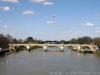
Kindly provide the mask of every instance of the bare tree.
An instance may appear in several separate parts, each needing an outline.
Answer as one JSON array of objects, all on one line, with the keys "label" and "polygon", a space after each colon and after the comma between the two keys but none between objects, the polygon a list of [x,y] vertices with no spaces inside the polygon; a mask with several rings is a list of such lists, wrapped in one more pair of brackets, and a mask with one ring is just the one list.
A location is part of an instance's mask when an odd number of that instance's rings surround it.
[{"label": "bare tree", "polygon": [[13,38],[10,34],[7,34],[6,37],[9,41],[10,44],[11,42],[12,44]]},{"label": "bare tree", "polygon": [[9,43],[9,40],[2,34],[0,34],[0,47],[3,48],[7,48]]}]

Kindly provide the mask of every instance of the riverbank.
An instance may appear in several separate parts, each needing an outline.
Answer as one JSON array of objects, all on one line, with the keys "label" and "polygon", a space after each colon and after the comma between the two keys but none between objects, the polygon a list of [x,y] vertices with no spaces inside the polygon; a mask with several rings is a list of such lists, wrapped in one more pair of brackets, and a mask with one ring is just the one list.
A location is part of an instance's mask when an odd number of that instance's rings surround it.
[{"label": "riverbank", "polygon": [[0,55],[5,54],[10,52],[9,49],[5,49],[3,50],[4,49],[0,50]]}]

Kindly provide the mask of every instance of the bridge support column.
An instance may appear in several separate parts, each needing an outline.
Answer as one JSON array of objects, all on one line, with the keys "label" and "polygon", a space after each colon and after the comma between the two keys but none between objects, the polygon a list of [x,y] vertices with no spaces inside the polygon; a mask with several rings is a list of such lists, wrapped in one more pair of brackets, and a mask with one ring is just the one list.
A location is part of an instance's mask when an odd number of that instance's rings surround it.
[{"label": "bridge support column", "polygon": [[42,48],[46,51],[47,51],[47,47],[46,45]]},{"label": "bridge support column", "polygon": [[96,52],[97,48],[98,47],[92,46],[91,49],[94,53]]},{"label": "bridge support column", "polygon": [[12,45],[9,45],[9,48],[10,52],[15,52],[16,50],[16,46]]},{"label": "bridge support column", "polygon": [[81,47],[80,45],[77,47],[77,51],[81,51]]},{"label": "bridge support column", "polygon": [[27,50],[31,51],[30,50],[30,45],[28,45],[26,46]]},{"label": "bridge support column", "polygon": [[62,52],[64,51],[64,47],[62,45],[60,48],[61,53]]}]

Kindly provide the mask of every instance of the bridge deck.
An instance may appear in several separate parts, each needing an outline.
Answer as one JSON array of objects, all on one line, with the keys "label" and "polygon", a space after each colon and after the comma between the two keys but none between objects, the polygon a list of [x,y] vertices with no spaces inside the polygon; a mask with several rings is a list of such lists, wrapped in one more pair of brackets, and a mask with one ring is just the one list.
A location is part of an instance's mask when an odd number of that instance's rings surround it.
[{"label": "bridge deck", "polygon": [[[53,46],[53,47],[59,47],[61,49],[63,48],[64,49],[65,47],[70,47],[71,46],[74,49],[78,51],[79,50],[79,51],[96,51],[96,48],[97,46],[96,45],[91,45],[90,44],[88,45],[88,44],[82,44],[80,45],[80,44],[9,44],[9,48],[10,48],[12,49],[19,46],[25,46],[28,49],[31,48],[32,46],[41,46],[41,47],[45,48],[45,47],[48,48],[48,47],[52,47]],[[91,50],[83,50],[82,48],[86,47],[87,48],[91,49]],[[82,49],[82,50],[81,49]]]}]

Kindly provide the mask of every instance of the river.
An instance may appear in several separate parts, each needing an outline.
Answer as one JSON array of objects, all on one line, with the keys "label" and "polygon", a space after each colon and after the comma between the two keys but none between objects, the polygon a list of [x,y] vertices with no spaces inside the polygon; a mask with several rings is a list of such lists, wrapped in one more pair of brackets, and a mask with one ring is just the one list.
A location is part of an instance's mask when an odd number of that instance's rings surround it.
[{"label": "river", "polygon": [[46,52],[41,48],[37,49],[33,49],[33,50],[29,52],[30,51],[25,50],[18,52],[3,56],[0,56],[0,75],[69,75],[67,74],[72,75],[76,75],[73,73],[80,73],[80,71],[82,75],[83,72],[89,74],[87,73],[91,73],[91,75],[95,73],[96,75],[100,75],[100,56],[93,54],[84,54],[76,52],[74,52],[69,49],[65,48],[64,51],[65,52],[60,52],[60,49],[59,48],[55,48],[51,47],[53,48],[48,48],[48,52]]}]

